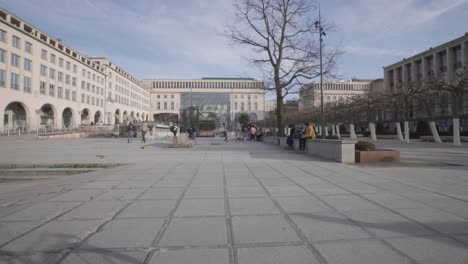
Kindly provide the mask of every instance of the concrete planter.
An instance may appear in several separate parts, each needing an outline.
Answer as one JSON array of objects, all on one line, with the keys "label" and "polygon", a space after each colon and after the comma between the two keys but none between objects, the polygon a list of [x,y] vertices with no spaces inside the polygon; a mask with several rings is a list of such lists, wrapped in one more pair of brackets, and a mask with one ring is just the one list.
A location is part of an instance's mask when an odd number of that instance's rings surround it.
[{"label": "concrete planter", "polygon": [[355,162],[358,163],[365,163],[386,162],[396,162],[400,161],[400,152],[396,150],[377,150],[373,151],[355,151]]}]

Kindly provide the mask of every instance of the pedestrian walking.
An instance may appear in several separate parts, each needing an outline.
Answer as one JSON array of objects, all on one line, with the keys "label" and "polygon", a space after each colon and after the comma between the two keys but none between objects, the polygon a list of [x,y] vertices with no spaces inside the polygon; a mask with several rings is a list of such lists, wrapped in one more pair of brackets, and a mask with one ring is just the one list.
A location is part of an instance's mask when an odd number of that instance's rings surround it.
[{"label": "pedestrian walking", "polygon": [[129,122],[127,126],[128,142],[128,143],[132,143],[132,138],[134,133],[132,132],[134,132],[134,128],[132,122]]},{"label": "pedestrian walking", "polygon": [[256,126],[257,125],[253,124],[250,129],[250,136],[252,141],[256,141],[256,135],[257,131]]},{"label": "pedestrian walking", "polygon": [[146,122],[147,121],[144,121],[141,126],[141,127],[142,143],[146,143],[146,134],[148,130],[148,126]]}]

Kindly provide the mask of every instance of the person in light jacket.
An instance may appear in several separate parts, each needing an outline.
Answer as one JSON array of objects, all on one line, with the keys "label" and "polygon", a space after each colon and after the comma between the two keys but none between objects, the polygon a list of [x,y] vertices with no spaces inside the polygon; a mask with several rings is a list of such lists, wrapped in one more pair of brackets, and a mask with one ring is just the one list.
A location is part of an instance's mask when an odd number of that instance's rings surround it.
[{"label": "person in light jacket", "polygon": [[310,139],[315,140],[316,136],[315,131],[312,125],[306,122],[307,123],[304,123],[305,128],[305,132],[303,137],[300,139],[300,143],[299,150],[301,151],[305,151],[307,139]]}]

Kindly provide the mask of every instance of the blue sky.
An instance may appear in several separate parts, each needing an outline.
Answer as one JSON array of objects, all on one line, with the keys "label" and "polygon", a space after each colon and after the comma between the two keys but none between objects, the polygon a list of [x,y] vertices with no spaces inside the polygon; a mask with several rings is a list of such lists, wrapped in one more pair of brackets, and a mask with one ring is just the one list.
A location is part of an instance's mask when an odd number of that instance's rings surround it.
[{"label": "blue sky", "polygon": [[[262,78],[261,74],[247,62],[250,50],[232,45],[222,34],[224,25],[232,19],[233,0],[0,0],[0,6],[13,13],[52,36],[61,38],[64,42],[81,53],[90,56],[105,56],[138,78],[187,78],[216,77],[245,77]],[[327,47],[339,46],[346,52],[340,59],[338,73],[344,79],[355,78],[383,78],[382,67],[463,35],[468,31],[468,0],[322,0],[322,13],[325,20],[334,26],[334,30],[328,33],[324,41]]]}]

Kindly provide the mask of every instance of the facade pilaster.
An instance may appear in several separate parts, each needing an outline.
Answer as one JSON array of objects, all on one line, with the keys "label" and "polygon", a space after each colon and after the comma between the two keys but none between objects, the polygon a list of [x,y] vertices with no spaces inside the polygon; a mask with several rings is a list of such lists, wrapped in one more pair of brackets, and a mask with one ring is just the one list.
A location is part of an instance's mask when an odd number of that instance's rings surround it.
[{"label": "facade pilaster", "polygon": [[468,42],[463,42],[462,45],[462,66],[466,68],[464,69],[468,69]]},{"label": "facade pilaster", "polygon": [[448,48],[446,49],[447,59],[447,77],[446,75],[447,80],[454,80],[455,78],[455,53],[453,49],[452,48]]},{"label": "facade pilaster", "polygon": [[437,76],[441,73],[440,69],[441,65],[440,66],[440,61],[439,57],[437,53],[433,53],[434,72],[435,76]]}]

